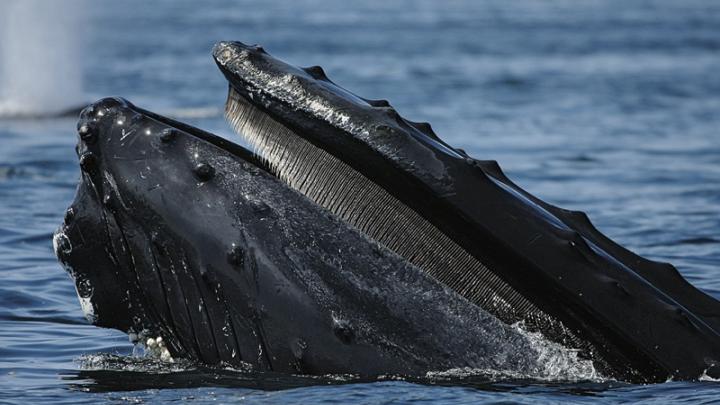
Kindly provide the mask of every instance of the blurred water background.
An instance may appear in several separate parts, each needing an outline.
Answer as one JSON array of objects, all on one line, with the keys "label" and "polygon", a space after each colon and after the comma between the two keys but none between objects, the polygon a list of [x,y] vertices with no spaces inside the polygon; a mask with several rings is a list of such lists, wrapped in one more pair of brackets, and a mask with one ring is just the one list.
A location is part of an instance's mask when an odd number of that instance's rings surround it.
[{"label": "blurred water background", "polygon": [[232,139],[237,139],[220,114],[227,86],[209,55],[214,42],[228,39],[261,44],[272,54],[296,65],[322,65],[332,80],[366,98],[387,98],[406,118],[430,122],[443,139],[480,159],[497,159],[514,181],[541,198],[566,208],[585,210],[602,231],[643,256],[674,263],[690,281],[717,298],[720,293],[720,3],[693,0],[601,1],[395,1],[335,2],[314,0],[286,1],[141,1],[106,2],[33,0],[0,0],[0,241],[0,403],[36,402],[69,403],[180,401],[199,403],[222,402],[386,403],[418,400],[463,403],[513,401],[543,403],[592,401],[711,402],[719,400],[717,382],[673,382],[644,386],[605,381],[537,381],[497,376],[453,376],[415,381],[364,381],[338,377],[316,378],[164,366],[134,356],[124,334],[86,325],[71,282],[54,258],[50,239],[73,195],[79,173],[74,152],[76,117],[47,118],[42,115],[64,111],[104,96],[120,95],[145,108],[170,115]]}]

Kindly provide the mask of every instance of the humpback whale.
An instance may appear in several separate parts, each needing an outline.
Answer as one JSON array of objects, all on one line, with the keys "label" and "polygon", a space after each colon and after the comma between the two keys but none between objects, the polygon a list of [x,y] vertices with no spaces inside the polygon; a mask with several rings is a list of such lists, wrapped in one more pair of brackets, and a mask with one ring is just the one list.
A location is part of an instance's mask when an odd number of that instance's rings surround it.
[{"label": "humpback whale", "polygon": [[122,99],[103,99],[80,113],[78,151],[82,175],[76,197],[54,237],[55,252],[74,280],[88,320],[150,340],[165,358],[184,357],[210,364],[249,364],[257,368],[308,373],[411,374],[456,367],[532,368],[537,356],[525,335],[514,333],[511,325],[520,325],[561,346],[574,349],[605,375],[628,381],[650,382],[720,375],[720,303],[688,283],[671,264],[653,262],[628,251],[598,231],[583,212],[569,211],[543,202],[508,179],[494,160],[478,160],[440,140],[428,124],[406,120],[385,100],[367,100],[333,83],[319,67],[297,68],[271,56],[263,48],[235,42],[219,42],[213,49],[214,60],[229,83],[226,116],[234,128],[255,150],[254,154],[227,140],[139,108]]}]

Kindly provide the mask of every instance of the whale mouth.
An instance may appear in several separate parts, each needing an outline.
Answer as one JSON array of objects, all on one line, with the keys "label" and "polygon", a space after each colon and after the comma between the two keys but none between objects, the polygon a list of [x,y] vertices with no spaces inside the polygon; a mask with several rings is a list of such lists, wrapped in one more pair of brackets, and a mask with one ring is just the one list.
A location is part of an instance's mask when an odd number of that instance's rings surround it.
[{"label": "whale mouth", "polygon": [[[364,165],[362,171],[353,166],[354,155],[369,156],[358,143],[332,131],[353,126],[351,117],[342,116],[343,107],[331,109],[328,95],[339,94],[339,98],[353,108],[369,111],[364,124],[370,122],[373,126],[357,129],[366,138],[372,130],[390,144],[398,134],[393,130],[400,122],[402,128],[430,130],[429,126],[404,120],[385,102],[363,99],[333,84],[318,67],[301,70],[288,65],[278,66],[265,61],[266,54],[262,48],[252,47],[236,42],[221,42],[212,50],[218,65],[230,83],[225,109],[226,119],[240,136],[253,147],[254,152],[275,176],[369,238],[391,250],[465,298],[507,323],[523,322],[530,330],[541,330],[548,336],[570,347],[585,349],[586,354],[592,351],[591,347],[552,316],[540,309],[499,276],[498,272],[424,217],[422,212],[401,199],[403,188],[412,181],[396,168],[380,170]],[[462,153],[454,150],[437,139],[431,139],[428,145],[456,158],[462,158]],[[447,175],[443,170],[430,168],[428,175],[444,180]],[[278,109],[279,104],[290,105],[294,112],[284,114]],[[429,158],[421,162],[411,162],[420,172]],[[317,96],[308,87],[318,83],[321,87]],[[327,128],[327,122],[332,123],[335,128]]]},{"label": "whale mouth", "polygon": [[[579,350],[583,357],[593,359],[602,371],[629,379],[687,373],[670,364],[686,364],[687,356],[694,356],[696,364],[714,365],[708,357],[679,350],[669,357],[657,356],[657,348],[672,346],[657,335],[654,325],[637,329],[650,316],[676,308],[661,321],[672,329],[680,312],[695,329],[716,337],[720,326],[715,316],[706,316],[709,306],[720,311],[718,303],[687,283],[677,284],[682,278],[672,265],[649,261],[623,248],[598,231],[584,213],[561,209],[534,197],[508,179],[495,161],[479,161],[443,142],[427,123],[413,122],[402,117],[387,101],[364,99],[333,83],[320,67],[297,68],[271,56],[263,48],[236,42],[219,42],[212,51],[216,62],[229,84],[225,116],[237,133],[254,148],[255,153],[279,179],[370,239],[391,250],[439,282],[506,323],[522,322],[529,330],[541,332],[546,338]],[[641,297],[645,307],[621,305],[622,297]],[[685,337],[695,339],[692,330]]]},{"label": "whale mouth", "polygon": [[464,297],[508,323],[527,320],[532,328],[537,323],[572,347],[582,343],[549,314],[544,313],[504,281],[485,264],[466,250],[415,210],[346,162],[314,144],[299,133],[289,128],[255,105],[231,84],[226,105],[226,118],[238,134],[253,147],[255,154],[268,168],[270,172],[289,186],[364,234],[420,268]]}]

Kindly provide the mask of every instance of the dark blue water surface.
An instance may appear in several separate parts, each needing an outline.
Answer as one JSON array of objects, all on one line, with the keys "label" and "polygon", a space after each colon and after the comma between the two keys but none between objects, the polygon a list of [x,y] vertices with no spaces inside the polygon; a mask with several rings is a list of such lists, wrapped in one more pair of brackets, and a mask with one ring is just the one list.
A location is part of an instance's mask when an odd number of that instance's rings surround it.
[{"label": "dark blue water surface", "polygon": [[[430,121],[443,139],[481,159],[497,159],[515,181],[541,198],[564,207],[586,211],[601,230],[643,256],[674,263],[692,283],[720,298],[720,3],[695,1],[489,1],[483,2],[371,0],[361,4],[310,0],[278,2],[188,1],[136,1],[84,3],[83,34],[84,55],[77,67],[83,70],[87,100],[118,94],[145,108],[172,115],[236,140],[220,114],[227,86],[209,55],[214,41],[232,39],[261,44],[274,55],[298,65],[321,64],[334,81],[366,98],[387,98],[409,119]],[[483,376],[435,378],[418,382],[387,378],[381,381],[361,381],[348,377],[314,378],[166,366],[134,355],[125,334],[86,325],[71,282],[52,254],[51,236],[72,198],[79,173],[75,153],[75,119],[0,119],[0,402],[84,403],[177,401],[198,403],[257,402],[347,403],[517,401],[521,402],[656,401],[683,400],[694,403],[720,401],[720,386],[713,382],[673,382],[643,386],[606,381],[543,381]]]}]

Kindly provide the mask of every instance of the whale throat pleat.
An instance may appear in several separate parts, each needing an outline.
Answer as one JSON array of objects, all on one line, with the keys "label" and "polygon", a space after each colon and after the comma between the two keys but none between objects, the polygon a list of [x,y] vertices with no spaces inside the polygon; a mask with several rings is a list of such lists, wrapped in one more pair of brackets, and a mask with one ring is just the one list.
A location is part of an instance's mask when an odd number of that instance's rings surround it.
[{"label": "whale throat pleat", "polygon": [[539,309],[478,260],[418,213],[394,197],[384,189],[341,160],[298,135],[250,103],[231,87],[226,105],[226,117],[235,130],[254,148],[254,152],[266,162],[272,173],[292,188],[300,192],[373,240],[404,258],[434,278],[474,303],[508,323],[523,321],[531,328],[550,332],[568,343],[577,343],[576,339],[556,320]]}]

